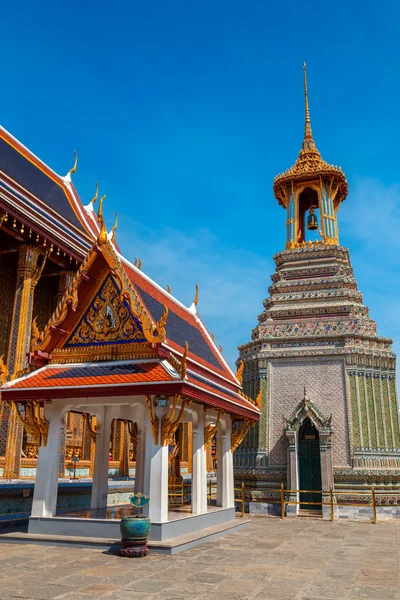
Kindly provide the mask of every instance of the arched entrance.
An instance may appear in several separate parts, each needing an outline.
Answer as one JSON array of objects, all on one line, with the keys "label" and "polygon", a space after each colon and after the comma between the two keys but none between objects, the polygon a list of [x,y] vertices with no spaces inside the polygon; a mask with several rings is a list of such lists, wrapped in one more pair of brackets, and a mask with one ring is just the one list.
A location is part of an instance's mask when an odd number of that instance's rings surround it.
[{"label": "arched entrance", "polygon": [[[322,488],[321,463],[319,433],[309,418],[305,418],[299,430],[298,437],[298,461],[299,483],[299,489],[304,490],[313,490],[320,491]],[[299,500],[302,502],[322,502],[322,493],[300,492],[300,496]],[[322,511],[322,506],[317,504],[298,505],[301,511],[314,510]]]}]

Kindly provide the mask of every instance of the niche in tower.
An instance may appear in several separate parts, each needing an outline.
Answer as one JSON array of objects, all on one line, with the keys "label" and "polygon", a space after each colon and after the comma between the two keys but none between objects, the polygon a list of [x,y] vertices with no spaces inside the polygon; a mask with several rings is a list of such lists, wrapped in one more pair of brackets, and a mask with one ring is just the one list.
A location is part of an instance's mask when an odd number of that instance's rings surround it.
[{"label": "niche in tower", "polygon": [[[317,191],[307,186],[299,195],[299,233],[300,231],[299,243],[306,242],[309,240],[313,241],[319,238],[319,233],[318,229],[320,225],[319,204]],[[316,222],[318,223],[318,227],[313,230],[308,230],[308,220],[311,214],[313,212]]]}]

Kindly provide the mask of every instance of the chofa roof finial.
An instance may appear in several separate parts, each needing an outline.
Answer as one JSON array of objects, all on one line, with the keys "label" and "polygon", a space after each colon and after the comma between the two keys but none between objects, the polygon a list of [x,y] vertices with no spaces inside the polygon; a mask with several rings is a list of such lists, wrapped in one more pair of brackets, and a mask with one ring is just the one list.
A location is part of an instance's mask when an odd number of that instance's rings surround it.
[{"label": "chofa roof finial", "polygon": [[68,171],[68,174],[71,175],[76,172],[78,160],[78,158],[76,150],[74,150],[74,164],[72,168]]},{"label": "chofa roof finial", "polygon": [[103,214],[103,202],[106,197],[104,194],[100,199],[99,203],[98,214],[98,218],[100,229],[100,230],[97,242],[99,246],[107,242],[108,237],[107,232],[104,221]]}]

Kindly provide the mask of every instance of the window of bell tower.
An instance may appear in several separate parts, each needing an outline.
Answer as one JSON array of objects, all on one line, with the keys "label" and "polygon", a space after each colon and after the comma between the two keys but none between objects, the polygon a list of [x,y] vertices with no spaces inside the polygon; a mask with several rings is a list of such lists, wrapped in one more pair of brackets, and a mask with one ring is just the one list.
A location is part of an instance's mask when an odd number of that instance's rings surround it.
[{"label": "window of bell tower", "polygon": [[298,231],[299,235],[298,242],[300,243],[310,241],[308,240],[314,241],[320,238],[319,231],[320,226],[319,213],[318,192],[310,187],[306,187],[299,195],[298,208]]}]

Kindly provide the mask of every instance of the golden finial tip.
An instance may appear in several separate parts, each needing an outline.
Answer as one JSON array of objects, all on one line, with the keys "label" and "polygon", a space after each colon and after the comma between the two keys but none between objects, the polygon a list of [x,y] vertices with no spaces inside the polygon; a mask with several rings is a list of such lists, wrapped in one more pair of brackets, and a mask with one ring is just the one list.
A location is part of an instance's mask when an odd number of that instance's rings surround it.
[{"label": "golden finial tip", "polygon": [[91,203],[95,204],[96,200],[97,202],[99,191],[98,184],[97,180],[95,183],[96,189],[95,194],[91,201]]},{"label": "golden finial tip", "polygon": [[115,222],[112,228],[111,233],[111,240],[113,241],[115,240],[116,230],[118,226],[118,215],[115,211]]},{"label": "golden finial tip", "polygon": [[197,306],[199,298],[199,291],[198,284],[196,284],[195,287],[195,297],[193,303],[196,307]]},{"label": "golden finial tip", "polygon": [[68,174],[71,175],[76,172],[78,160],[78,158],[76,150],[74,150],[74,164],[72,168],[68,171]]},{"label": "golden finial tip", "polygon": [[106,197],[104,194],[99,201],[98,215],[98,219],[100,227],[100,230],[97,242],[100,245],[104,244],[107,240],[107,232],[104,221],[102,209],[104,200]]}]

